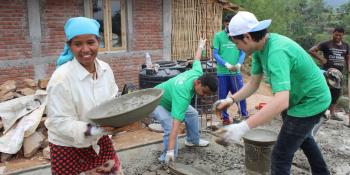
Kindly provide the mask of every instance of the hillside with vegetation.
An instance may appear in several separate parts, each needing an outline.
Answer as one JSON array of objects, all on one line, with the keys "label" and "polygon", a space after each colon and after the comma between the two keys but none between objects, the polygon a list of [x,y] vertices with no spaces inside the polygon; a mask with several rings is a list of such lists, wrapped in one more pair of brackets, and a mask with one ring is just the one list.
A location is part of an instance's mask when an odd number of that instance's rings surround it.
[{"label": "hillside with vegetation", "polygon": [[[259,20],[266,19],[272,19],[272,24],[268,31],[282,34],[291,38],[298,42],[303,48],[307,50],[313,46],[314,44],[331,38],[332,29],[337,26],[345,27],[346,34],[350,32],[350,1],[334,9],[329,4],[325,4],[323,0],[291,0],[287,1],[283,0],[248,0],[250,1],[242,0],[231,0],[231,2],[237,4],[242,7],[242,9],[252,12],[256,15]],[[350,35],[345,35],[345,41],[350,42]]]}]

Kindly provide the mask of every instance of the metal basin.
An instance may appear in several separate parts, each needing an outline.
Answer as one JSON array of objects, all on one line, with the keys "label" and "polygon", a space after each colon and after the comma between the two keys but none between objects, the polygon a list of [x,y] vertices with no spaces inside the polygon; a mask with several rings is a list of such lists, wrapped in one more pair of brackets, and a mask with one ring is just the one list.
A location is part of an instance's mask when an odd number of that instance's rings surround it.
[{"label": "metal basin", "polygon": [[133,92],[105,102],[98,106],[92,109],[87,113],[87,117],[94,122],[102,126],[106,126],[119,127],[141,120],[146,117],[159,105],[160,100],[164,90],[153,88],[148,88],[150,89],[145,89]]},{"label": "metal basin", "polygon": [[251,143],[257,145],[271,145],[275,143],[277,139],[277,133],[276,133],[273,131],[272,131],[265,129],[256,128],[256,129],[249,130],[248,132],[243,135],[243,138],[245,142]]}]

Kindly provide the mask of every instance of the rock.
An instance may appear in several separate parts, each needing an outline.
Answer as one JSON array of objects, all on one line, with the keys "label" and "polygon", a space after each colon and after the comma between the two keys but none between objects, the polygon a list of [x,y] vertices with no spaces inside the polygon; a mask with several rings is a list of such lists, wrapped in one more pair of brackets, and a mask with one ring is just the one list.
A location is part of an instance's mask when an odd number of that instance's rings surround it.
[{"label": "rock", "polygon": [[24,84],[25,82],[26,87],[28,87],[34,90],[35,88],[36,90],[36,86],[37,86],[35,81],[33,79],[25,78],[27,79],[23,79]]},{"label": "rock", "polygon": [[44,78],[46,79],[39,79],[38,82],[38,87],[42,89],[46,89],[47,85],[49,81],[49,78]]},{"label": "rock", "polygon": [[24,157],[28,157],[26,158],[33,156],[38,150],[41,146],[45,138],[42,134],[38,132],[34,132],[33,134],[29,136],[24,138],[23,146],[24,152]]},{"label": "rock", "polygon": [[35,90],[34,90],[30,88],[24,88],[17,90],[18,93],[25,96],[27,95],[31,95],[35,94]]},{"label": "rock", "polygon": [[17,98],[25,96],[19,93],[15,92],[14,94],[14,98]]},{"label": "rock", "polygon": [[222,122],[218,121],[208,121],[207,124],[208,127],[206,128],[209,130],[215,131],[222,127]]},{"label": "rock", "polygon": [[45,122],[47,117],[44,117],[44,115],[41,119],[40,124],[39,122],[38,128],[45,127]]},{"label": "rock", "polygon": [[50,150],[49,146],[48,146],[44,148],[43,151],[43,157],[46,159],[50,160]]},{"label": "rock", "polygon": [[15,99],[15,94],[17,93],[10,91],[5,94],[3,95],[0,95],[0,102],[2,102],[13,99],[14,97]]},{"label": "rock", "polygon": [[149,129],[154,132],[163,133],[164,132],[162,127],[160,123],[152,123],[148,125]]},{"label": "rock", "polygon": [[0,87],[0,96],[1,96],[8,93],[9,92],[14,92],[16,89],[16,81],[12,80],[7,80],[9,81],[5,81]]},{"label": "rock", "polygon": [[5,162],[10,160],[14,155],[13,154],[1,153],[1,162]]},{"label": "rock", "polygon": [[338,100],[337,102],[337,106],[340,108],[344,109],[346,111],[344,112],[349,112],[349,98],[345,96],[341,96]]},{"label": "rock", "polygon": [[48,138],[45,138],[41,146],[41,148],[45,148],[50,145],[49,144]]}]

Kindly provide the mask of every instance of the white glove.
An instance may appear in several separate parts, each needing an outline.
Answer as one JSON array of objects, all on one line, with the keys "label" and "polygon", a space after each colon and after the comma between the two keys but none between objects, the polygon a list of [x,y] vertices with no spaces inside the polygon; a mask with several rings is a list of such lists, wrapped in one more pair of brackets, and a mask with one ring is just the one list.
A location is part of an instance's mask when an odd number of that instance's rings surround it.
[{"label": "white glove", "polygon": [[236,70],[236,71],[240,71],[241,67],[241,64],[237,63],[239,64],[237,64],[234,66]]},{"label": "white glove", "polygon": [[203,49],[204,48],[206,43],[206,39],[202,38],[201,37],[198,44],[198,48]]},{"label": "white glove", "polygon": [[229,70],[234,71],[235,67],[236,66],[234,66],[229,63],[225,63],[225,67]]},{"label": "white glove", "polygon": [[222,129],[226,130],[226,131],[225,135],[224,133],[222,139],[226,142],[230,143],[231,142],[239,142],[241,138],[246,132],[250,130],[250,129],[246,121],[243,121],[237,124],[232,124],[225,127]]},{"label": "white glove", "polygon": [[223,103],[227,104],[224,106],[227,107],[231,106],[234,102],[233,98],[229,97],[228,97],[225,99],[217,100],[213,105],[213,111],[221,110],[223,109],[218,109],[219,105],[223,104]]},{"label": "white glove", "polygon": [[165,157],[165,164],[169,164],[171,161],[175,161],[174,150],[168,150]]},{"label": "white glove", "polygon": [[86,135],[84,136],[98,136],[103,134],[104,132],[103,128],[90,124],[88,124],[87,127],[87,129],[84,134]]}]

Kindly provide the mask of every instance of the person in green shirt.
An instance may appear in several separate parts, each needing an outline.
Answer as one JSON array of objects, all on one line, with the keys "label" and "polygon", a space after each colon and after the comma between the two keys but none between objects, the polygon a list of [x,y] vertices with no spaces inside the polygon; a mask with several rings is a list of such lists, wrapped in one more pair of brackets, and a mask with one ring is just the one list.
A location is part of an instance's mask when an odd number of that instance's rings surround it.
[{"label": "person in green shirt", "polygon": [[251,79],[240,91],[225,99],[215,102],[213,107],[218,112],[234,103],[251,95],[258,89],[260,83],[264,75],[266,80],[271,86],[273,94],[273,98],[260,110],[246,120],[239,123],[230,125],[217,132],[222,134],[218,142],[238,142],[244,133],[251,129],[263,124],[271,120],[280,114],[282,115],[283,124],[280,131],[272,152],[271,163],[271,174],[290,174],[291,164],[296,151],[301,148],[308,159],[311,168],[312,174],[330,174],[321,152],[311,132],[331,103],[331,96],[325,79],[317,66],[309,54],[299,45],[289,38],[275,33],[268,33],[267,28],[271,24],[271,20],[258,21],[253,13],[243,11],[239,11],[231,20],[229,26],[229,35],[238,48],[242,50],[247,54],[253,54],[251,73]]},{"label": "person in green shirt", "polygon": [[[240,71],[241,66],[244,62],[245,54],[243,51],[238,50],[236,46],[230,39],[228,33],[228,25],[233,15],[226,15],[224,18],[223,23],[226,28],[222,31],[215,33],[213,41],[213,56],[218,63],[216,69],[218,79],[219,83],[219,99],[225,99],[230,91],[232,95],[233,94],[243,87],[243,80]],[[237,104],[239,111],[240,115],[245,119],[248,117],[248,113],[246,109],[246,100],[244,99]],[[231,123],[227,110],[223,110],[222,115],[223,125],[227,125]]]},{"label": "person in green shirt", "polygon": [[217,90],[217,80],[215,76],[210,74],[203,74],[203,72],[200,60],[202,51],[205,45],[206,40],[200,39],[197,51],[196,52],[191,70],[186,71],[160,84],[155,87],[163,90],[164,92],[161,98],[160,104],[156,108],[151,114],[151,117],[153,117],[160,122],[164,131],[163,140],[163,150],[159,160],[163,163],[167,164],[171,161],[174,161],[178,153],[178,134],[180,123],[184,121],[186,128],[186,136],[185,145],[190,146],[207,146],[210,142],[200,139],[199,131],[198,111],[190,105],[192,99],[195,94],[199,96],[205,96],[215,94]]}]

